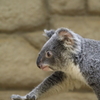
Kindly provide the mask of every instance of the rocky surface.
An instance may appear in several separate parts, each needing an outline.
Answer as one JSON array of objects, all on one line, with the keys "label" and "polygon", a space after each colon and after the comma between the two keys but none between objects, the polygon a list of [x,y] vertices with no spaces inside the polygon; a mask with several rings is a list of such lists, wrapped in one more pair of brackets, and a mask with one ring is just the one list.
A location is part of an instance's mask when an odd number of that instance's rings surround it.
[{"label": "rocky surface", "polygon": [[41,49],[43,45],[46,41],[47,40],[45,36],[43,36],[44,32],[45,31],[35,31],[37,32],[32,32],[24,34],[23,35],[24,38],[33,46],[37,49],[40,50]]},{"label": "rocky surface", "polygon": [[39,29],[45,25],[46,23],[47,14],[46,11],[45,7],[44,2],[43,0],[17,0],[17,3],[16,0],[0,0],[0,31],[3,32],[19,31],[29,31],[34,29],[38,27],[38,29]]},{"label": "rocky surface", "polygon": [[[37,99],[40,100],[97,100],[97,99],[94,93],[90,92],[69,92],[67,93],[61,93],[58,95],[48,96],[50,97],[45,96],[44,98]],[[16,94],[23,95],[27,94],[29,91],[26,91],[22,90],[18,91],[14,90],[16,91],[0,91],[0,100],[11,100],[10,97],[12,94]]]},{"label": "rocky surface", "polygon": [[61,27],[65,27],[70,28],[70,29],[84,37],[93,39],[100,40],[100,8],[100,0],[0,0],[0,89],[31,89],[41,82],[47,75],[48,77],[48,73],[41,71],[36,65],[36,59],[41,48],[45,42],[45,37],[41,34],[45,33],[42,31],[45,29],[49,29],[53,28],[55,29]]},{"label": "rocky surface", "polygon": [[88,10],[90,13],[95,15],[96,14],[100,14],[100,0],[88,0]]},{"label": "rocky surface", "polygon": [[54,13],[58,14],[56,13],[61,14],[74,14],[77,13],[75,14],[81,13],[79,14],[83,13],[83,12],[85,8],[85,0],[73,0],[75,1],[71,0],[48,0],[49,8],[52,13]]},{"label": "rocky surface", "polygon": [[61,27],[66,27],[70,29],[76,33],[81,35],[82,36],[86,38],[97,39],[95,40],[100,40],[100,27],[99,29],[100,21],[100,17],[95,16],[97,17],[89,17],[83,16],[85,17],[78,16],[72,17],[64,16],[60,16],[56,15],[52,17],[50,23],[51,23],[51,27],[55,29]]},{"label": "rocky surface", "polygon": [[27,88],[31,88],[38,84],[39,83],[45,78],[43,77],[46,77],[45,73],[36,66],[36,60],[38,53],[38,51],[33,47],[24,39],[21,37],[15,35],[11,36],[6,35],[2,35],[0,39],[0,88],[18,88],[16,89],[21,88],[19,89],[24,88],[24,89]]}]

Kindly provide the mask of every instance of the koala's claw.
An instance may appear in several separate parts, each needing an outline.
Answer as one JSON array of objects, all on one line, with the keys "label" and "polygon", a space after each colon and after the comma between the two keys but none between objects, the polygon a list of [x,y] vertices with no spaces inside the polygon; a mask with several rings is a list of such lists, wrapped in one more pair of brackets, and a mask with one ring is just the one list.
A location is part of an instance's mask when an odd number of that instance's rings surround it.
[{"label": "koala's claw", "polygon": [[27,100],[36,100],[34,95],[33,97],[32,95],[32,97],[29,95],[26,96]]},{"label": "koala's claw", "polygon": [[11,98],[13,100],[22,100],[21,96],[19,95],[12,95]]}]

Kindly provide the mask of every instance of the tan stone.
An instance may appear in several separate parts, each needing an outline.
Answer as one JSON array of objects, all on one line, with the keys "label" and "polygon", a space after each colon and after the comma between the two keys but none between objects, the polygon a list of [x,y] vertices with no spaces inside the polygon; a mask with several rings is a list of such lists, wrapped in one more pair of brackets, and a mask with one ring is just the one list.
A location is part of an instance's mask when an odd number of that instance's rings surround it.
[{"label": "tan stone", "polygon": [[[51,96],[47,97],[49,96],[46,96],[43,98],[40,97],[38,100],[97,100],[97,98],[94,93],[90,92],[67,92],[69,93],[65,92],[67,93],[59,93],[56,95],[52,95],[51,93]],[[10,97],[12,94],[26,95],[29,91],[24,91],[22,90],[18,91],[14,90],[16,91],[0,91],[0,100],[11,100]]]},{"label": "tan stone", "polygon": [[15,30],[17,31],[32,30],[36,29],[38,26],[38,29],[44,26],[45,25],[47,16],[46,15],[46,11],[45,7],[44,2],[43,0],[16,0],[18,1],[14,0],[0,0],[0,31],[8,32],[11,31],[15,31]]},{"label": "tan stone", "polygon": [[76,33],[77,33],[84,37],[94,39],[100,40],[100,17],[88,17],[82,16],[84,17],[79,16],[73,17],[61,16],[55,15],[57,16],[52,16],[50,23],[51,23],[51,28],[55,28],[54,29],[61,27],[66,27],[70,29]]},{"label": "tan stone", "polygon": [[22,89],[22,88],[24,89],[31,88],[31,89],[36,85],[40,83],[44,78],[46,73],[39,69],[36,65],[36,60],[38,53],[39,52],[26,41],[21,37],[17,36],[3,36],[3,34],[1,39],[0,37],[0,89],[5,88],[11,88]]},{"label": "tan stone", "polygon": [[44,35],[43,37],[44,31],[36,31],[38,32],[34,32],[23,34],[24,38],[28,41],[36,48],[40,50],[45,42],[46,42],[46,37]]},{"label": "tan stone", "polygon": [[88,8],[89,12],[95,14],[95,13],[99,13],[100,15],[100,0],[88,0]]},{"label": "tan stone", "polygon": [[84,11],[85,5],[85,0],[48,0],[49,8],[52,13],[56,13],[65,14],[71,14],[82,13],[83,9]]}]

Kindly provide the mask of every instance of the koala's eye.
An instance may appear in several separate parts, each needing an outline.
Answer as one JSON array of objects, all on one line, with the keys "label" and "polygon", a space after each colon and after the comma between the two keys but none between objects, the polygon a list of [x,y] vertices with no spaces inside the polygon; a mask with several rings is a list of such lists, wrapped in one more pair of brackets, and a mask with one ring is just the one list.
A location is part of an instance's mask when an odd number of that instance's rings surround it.
[{"label": "koala's eye", "polygon": [[52,52],[51,51],[47,51],[46,54],[47,59],[48,58],[52,57]]}]

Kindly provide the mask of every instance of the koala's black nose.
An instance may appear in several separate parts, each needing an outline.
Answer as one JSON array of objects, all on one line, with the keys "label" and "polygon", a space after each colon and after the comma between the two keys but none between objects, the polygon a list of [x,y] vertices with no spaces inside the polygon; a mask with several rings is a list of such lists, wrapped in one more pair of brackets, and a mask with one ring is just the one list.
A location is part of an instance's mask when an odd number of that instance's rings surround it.
[{"label": "koala's black nose", "polygon": [[39,55],[36,62],[38,67],[40,68],[41,58]]}]

